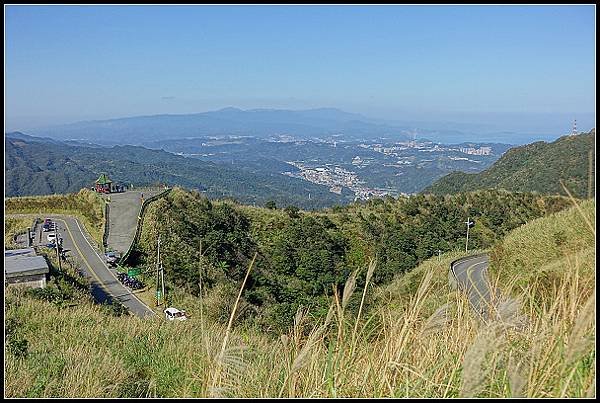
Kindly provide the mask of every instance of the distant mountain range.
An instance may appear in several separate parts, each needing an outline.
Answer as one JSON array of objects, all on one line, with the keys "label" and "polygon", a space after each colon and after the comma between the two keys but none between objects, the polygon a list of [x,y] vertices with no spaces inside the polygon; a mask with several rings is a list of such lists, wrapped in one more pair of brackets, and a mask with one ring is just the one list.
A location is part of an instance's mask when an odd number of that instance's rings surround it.
[{"label": "distant mountain range", "polygon": [[[163,114],[83,121],[65,124],[27,129],[27,133],[42,137],[49,137],[59,140],[75,140],[106,145],[141,145],[152,141],[213,136],[250,136],[260,138],[282,135],[288,135],[302,139],[329,138],[336,136],[344,140],[363,140],[384,139],[401,141],[415,137],[419,139],[443,143],[484,142],[511,144],[524,144],[538,140],[550,141],[556,138],[564,128],[570,125],[570,118],[565,116],[550,116],[528,117],[509,115],[498,124],[498,117],[491,116],[489,123],[480,123],[485,117],[473,116],[474,122],[463,121],[466,117],[461,117],[458,121],[426,119],[421,115],[419,120],[408,118],[404,114],[402,118],[373,118],[332,108],[321,108],[302,110],[268,109],[253,109],[243,110],[232,106],[218,110],[188,114]],[[594,120],[585,114],[581,116],[585,122]],[[506,124],[514,119],[515,123],[512,129]],[[22,130],[12,124],[11,129],[17,131]]]},{"label": "distant mountain range", "polygon": [[213,198],[231,197],[247,204],[255,203],[262,205],[269,200],[275,201],[279,206],[294,205],[307,209],[343,204],[353,199],[353,193],[344,190],[341,195],[329,192],[329,188],[292,177],[255,172],[249,172],[225,165],[176,155],[160,150],[152,150],[137,146],[123,146],[103,147],[91,144],[70,143],[30,136],[19,132],[13,132],[5,135],[5,196],[18,196],[73,192],[85,187],[91,187],[101,172],[106,172],[116,182],[126,185],[150,185],[159,182],[199,190]]},{"label": "distant mountain range", "polygon": [[199,137],[210,135],[238,135],[262,137],[286,134],[303,138],[343,134],[348,137],[357,136],[392,136],[401,140],[409,138],[405,128],[391,126],[366,117],[332,108],[326,108],[294,111],[290,110],[262,109],[243,110],[235,108],[225,108],[220,110],[194,114],[171,114],[131,117],[116,119],[88,121],[31,130],[29,132],[37,136],[45,136],[61,140],[71,140],[90,141],[102,144],[130,144],[137,145],[149,141]]},{"label": "distant mountain range", "polygon": [[[560,182],[562,180],[574,196],[583,197],[588,197],[589,159],[590,150],[595,157],[595,129],[588,133],[571,136],[564,136],[551,143],[537,142],[508,150],[504,155],[489,168],[479,173],[471,174],[460,172],[453,172],[443,177],[422,191],[421,193],[450,194],[480,189],[494,188],[526,192],[533,191],[545,194],[565,194]],[[594,164],[592,160],[592,169]]]},{"label": "distant mountain range", "polygon": [[343,140],[355,140],[381,138],[401,141],[415,137],[448,143],[459,143],[465,141],[511,143],[516,139],[520,145],[523,139],[523,134],[490,131],[485,125],[447,122],[438,122],[398,121],[369,118],[360,114],[350,113],[334,108],[323,108],[304,110],[260,109],[243,110],[238,108],[229,107],[220,110],[191,114],[166,114],[129,117],[114,119],[85,121],[27,130],[33,135],[63,140],[73,140],[108,145],[124,144],[141,145],[155,141],[212,136],[250,136],[261,138],[282,135],[288,135],[298,138],[325,138],[338,135]]}]

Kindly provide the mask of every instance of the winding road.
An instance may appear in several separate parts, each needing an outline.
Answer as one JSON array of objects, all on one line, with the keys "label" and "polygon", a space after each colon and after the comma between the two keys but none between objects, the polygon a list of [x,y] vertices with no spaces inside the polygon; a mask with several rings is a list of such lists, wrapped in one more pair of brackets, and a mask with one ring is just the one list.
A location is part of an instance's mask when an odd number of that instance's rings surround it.
[{"label": "winding road", "polygon": [[459,259],[451,263],[451,269],[460,289],[464,291],[467,295],[470,303],[475,311],[485,318],[489,316],[489,312],[488,308],[492,306],[491,295],[491,288],[487,278],[487,271],[489,264],[489,256],[485,254],[480,254]]},{"label": "winding road", "polygon": [[[115,299],[127,307],[130,312],[140,317],[152,316],[156,314],[133,293],[119,282],[113,269],[109,268],[102,257],[97,251],[84,233],[83,227],[76,218],[62,215],[48,215],[43,217],[50,218],[58,224],[60,235],[63,239],[63,249],[70,250],[73,255],[78,257],[83,271],[92,281],[92,293],[98,302]],[[43,232],[39,224],[36,229],[36,234],[34,245],[46,245],[48,232]]]}]

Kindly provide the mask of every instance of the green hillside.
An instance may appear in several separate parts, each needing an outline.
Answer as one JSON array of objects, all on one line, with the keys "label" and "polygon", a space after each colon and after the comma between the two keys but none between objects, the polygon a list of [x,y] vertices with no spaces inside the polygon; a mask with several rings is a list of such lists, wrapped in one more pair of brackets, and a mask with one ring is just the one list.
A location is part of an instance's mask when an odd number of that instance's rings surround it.
[{"label": "green hillside", "polygon": [[[449,194],[480,189],[494,188],[525,192],[538,192],[544,194],[565,194],[561,184],[561,180],[575,197],[588,197],[589,157],[589,152],[595,150],[595,129],[589,133],[572,136],[564,136],[551,143],[538,142],[510,149],[488,169],[480,173],[472,174],[457,172],[446,175],[425,189],[421,193]],[[592,196],[594,191],[592,182]]]},{"label": "green hillside", "polygon": [[[327,187],[282,175],[273,175],[250,172],[224,165],[176,155],[160,150],[153,150],[135,146],[95,147],[71,144],[14,133],[9,133],[5,139],[5,196],[21,196],[76,192],[83,188],[90,188],[101,172],[106,172],[116,182],[141,186],[163,183],[201,190],[210,198],[233,198],[247,204],[255,203],[262,205],[271,200],[282,206],[294,204],[308,209],[318,208],[345,203],[351,200],[349,194],[338,195],[330,192]],[[312,197],[307,201],[306,194]]]},{"label": "green hillside", "polygon": [[[571,204],[567,198],[500,191],[481,191],[449,196],[422,195],[374,200],[333,209],[310,212],[290,208],[282,209],[255,208],[227,202],[211,202],[200,194],[176,188],[168,196],[150,205],[144,219],[139,245],[134,252],[134,264],[148,266],[155,263],[157,236],[161,234],[161,256],[166,268],[167,281],[173,298],[184,293],[199,295],[199,278],[208,293],[222,296],[214,299],[209,312],[225,312],[219,316],[226,321],[231,299],[237,295],[236,286],[243,278],[254,253],[258,253],[255,268],[249,277],[243,300],[247,322],[272,332],[279,332],[292,325],[294,314],[300,306],[313,308],[314,315],[326,315],[329,296],[342,286],[350,273],[368,264],[371,258],[378,257],[379,267],[372,277],[373,284],[385,284],[395,276],[410,271],[423,261],[440,253],[463,249],[465,244],[465,219],[470,216],[477,224],[470,233],[469,248],[487,248],[509,231],[531,220],[563,209]],[[365,272],[356,277],[358,284],[364,284]]]},{"label": "green hillside", "polygon": [[[298,309],[291,326],[272,337],[236,321],[232,330],[208,317],[209,308],[199,298],[185,297],[192,316],[187,322],[170,323],[161,319],[145,320],[93,305],[78,291],[84,285],[69,272],[55,273],[48,292],[21,292],[11,288],[6,291],[5,390],[6,397],[445,397],[595,397],[595,300],[594,201],[588,201],[579,206],[535,220],[516,229],[494,243],[492,281],[518,304],[504,304],[504,320],[480,323],[462,293],[448,285],[449,262],[465,253],[451,252],[425,261],[413,270],[380,287],[354,281],[350,275],[337,294],[327,298],[327,314],[315,322],[313,310]],[[556,232],[565,221],[581,229],[556,236]],[[525,256],[533,256],[524,262],[528,270],[513,265]],[[367,272],[372,274],[383,268],[376,262]],[[525,315],[525,327],[514,322]],[[546,281],[548,271],[553,273],[551,282]],[[226,299],[231,307],[236,299]],[[551,234],[541,240],[539,234]]]}]

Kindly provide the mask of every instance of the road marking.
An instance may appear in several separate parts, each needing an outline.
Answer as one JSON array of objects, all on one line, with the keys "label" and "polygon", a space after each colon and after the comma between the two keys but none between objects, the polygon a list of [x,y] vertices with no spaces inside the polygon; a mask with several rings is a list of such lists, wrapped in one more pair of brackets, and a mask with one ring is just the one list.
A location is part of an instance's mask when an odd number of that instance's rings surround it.
[{"label": "road marking", "polygon": [[61,219],[56,218],[57,221],[62,221],[70,236],[73,244],[78,251],[80,255],[80,256],[89,269],[89,270],[94,277],[100,284],[101,288],[108,294],[111,295],[107,288],[106,287],[105,283],[100,279],[91,266],[87,260],[85,256],[77,244],[74,237],[65,221]]},{"label": "road marking", "polygon": [[481,262],[468,266],[466,269],[467,276],[470,277],[470,273],[474,272],[473,271],[473,268],[476,266],[487,263],[488,262],[484,261],[482,262]]},{"label": "road marking", "polygon": [[[78,220],[74,218],[74,220],[78,227],[83,237],[86,241],[90,247],[98,257],[104,266],[104,262],[100,256],[94,248],[89,242],[85,236],[79,224]],[[126,291],[137,300],[148,310],[153,313],[155,312],[138,298],[133,292],[128,290],[125,286],[122,286],[125,290]],[[116,280],[118,284],[121,284],[115,274],[107,267],[107,270],[112,277]]]},{"label": "road marking", "polygon": [[[473,281],[471,275],[473,272],[473,268],[479,265],[486,264],[489,262],[487,260],[482,262],[476,263],[468,267],[467,267],[466,271],[467,277],[472,287],[470,287],[470,292],[474,289],[476,294],[479,296],[480,300],[478,305],[481,306],[483,301],[483,307],[491,307],[491,302],[487,301],[485,297],[490,295],[490,291],[489,287],[485,283],[486,279],[482,278],[483,283],[484,282],[483,286],[485,287],[484,293],[480,292],[479,288],[477,287],[477,283]],[[473,302],[470,303],[474,306],[476,305]]]},{"label": "road marking", "polygon": [[[91,267],[81,251],[77,245],[73,236],[65,221],[57,218],[59,220],[63,222],[68,231],[75,246],[79,252],[86,264],[90,269],[93,275],[100,283],[103,289],[112,297],[118,300],[118,296],[112,294],[108,289],[104,282],[102,282],[95,272]],[[103,265],[105,265],[100,256],[87,239],[81,228],[77,219],[70,218],[74,220],[80,231],[83,238],[93,251],[100,260]],[[122,286],[122,288],[129,294],[123,294],[133,296],[140,304],[153,314],[156,313],[143,302],[133,292],[129,291],[126,287]],[[110,274],[116,281],[120,285],[118,279],[107,266],[107,270]]]}]

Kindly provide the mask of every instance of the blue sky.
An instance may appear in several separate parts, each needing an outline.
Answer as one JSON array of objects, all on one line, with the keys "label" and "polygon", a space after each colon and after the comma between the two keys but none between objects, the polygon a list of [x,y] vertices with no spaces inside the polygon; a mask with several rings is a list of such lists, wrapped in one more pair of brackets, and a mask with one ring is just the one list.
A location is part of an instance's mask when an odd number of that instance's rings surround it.
[{"label": "blue sky", "polygon": [[5,71],[6,129],[10,130],[71,121],[163,113],[192,113],[232,106],[243,108],[269,107],[295,109],[333,107],[370,116],[398,120],[488,123],[500,129],[563,133],[576,116],[582,129],[595,125],[595,8],[591,6],[157,6],[5,6]]}]

